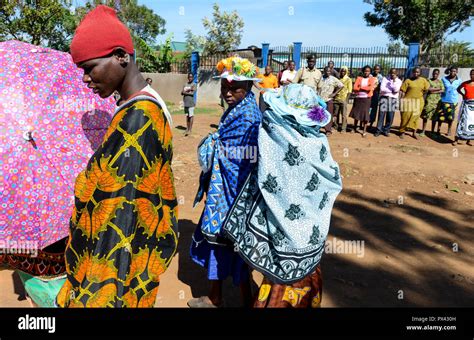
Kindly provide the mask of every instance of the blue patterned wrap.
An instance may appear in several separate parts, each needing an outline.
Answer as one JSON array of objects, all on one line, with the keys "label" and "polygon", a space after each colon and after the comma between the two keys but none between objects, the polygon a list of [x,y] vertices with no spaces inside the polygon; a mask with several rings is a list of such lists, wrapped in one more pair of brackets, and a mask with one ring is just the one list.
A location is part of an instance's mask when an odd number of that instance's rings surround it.
[{"label": "blue patterned wrap", "polygon": [[[201,144],[198,152],[200,164],[203,170],[200,177],[200,187],[195,199],[194,206],[201,200],[207,192],[205,204],[200,226],[202,233],[209,242],[220,244],[221,228],[223,222],[230,207],[257,160],[257,138],[262,115],[256,103],[254,94],[250,92],[241,102],[234,107],[229,109],[223,114],[217,132],[208,136]],[[210,154],[212,157],[211,167],[209,167]]]},{"label": "blue patterned wrap", "polygon": [[263,115],[263,120],[258,139],[259,155],[258,166],[253,170],[231,208],[223,227],[228,238],[232,240],[239,251],[240,256],[252,267],[261,272],[272,281],[283,284],[290,284],[298,281],[313,272],[320,261],[328,233],[333,204],[342,187],[338,164],[332,158],[327,138],[316,128],[299,124],[293,115],[280,115],[268,109]]}]

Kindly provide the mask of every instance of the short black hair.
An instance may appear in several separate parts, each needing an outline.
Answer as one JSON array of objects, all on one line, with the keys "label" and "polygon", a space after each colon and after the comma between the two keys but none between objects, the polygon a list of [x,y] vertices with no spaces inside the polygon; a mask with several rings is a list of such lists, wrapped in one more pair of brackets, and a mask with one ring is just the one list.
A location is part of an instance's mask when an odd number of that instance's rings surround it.
[{"label": "short black hair", "polygon": [[316,56],[313,54],[311,54],[307,56],[306,60],[316,59]]},{"label": "short black hair", "polygon": [[440,70],[437,68],[436,67],[433,71],[433,72],[437,72],[440,73]]},{"label": "short black hair", "polygon": [[370,65],[366,65],[362,67],[361,71],[364,72],[364,70],[368,68],[370,71],[371,73],[372,71],[372,67]]}]

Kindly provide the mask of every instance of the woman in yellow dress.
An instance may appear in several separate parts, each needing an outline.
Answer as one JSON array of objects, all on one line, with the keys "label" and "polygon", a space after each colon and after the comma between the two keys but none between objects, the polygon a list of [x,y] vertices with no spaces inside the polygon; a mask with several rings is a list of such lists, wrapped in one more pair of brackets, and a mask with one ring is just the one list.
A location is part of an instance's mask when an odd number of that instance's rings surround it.
[{"label": "woman in yellow dress", "polygon": [[401,117],[400,134],[399,136],[402,140],[407,129],[413,129],[413,138],[418,139],[417,133],[418,121],[424,106],[424,101],[423,97],[430,87],[429,82],[423,77],[421,77],[421,70],[419,67],[415,67],[412,72],[412,76],[408,79],[405,79],[400,90],[402,98],[400,102]]}]

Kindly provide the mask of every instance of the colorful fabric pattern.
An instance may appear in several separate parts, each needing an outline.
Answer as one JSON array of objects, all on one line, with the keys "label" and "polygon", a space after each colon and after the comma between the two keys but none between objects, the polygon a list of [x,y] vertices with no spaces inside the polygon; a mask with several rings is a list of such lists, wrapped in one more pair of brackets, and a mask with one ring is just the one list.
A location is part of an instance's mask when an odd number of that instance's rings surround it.
[{"label": "colorful fabric pattern", "polygon": [[[102,99],[91,91],[82,81],[82,72],[72,61],[70,54],[17,41],[0,42],[0,240],[8,241],[7,248],[15,248],[17,244],[24,243],[34,244],[35,248],[43,249],[67,236],[73,196],[74,180],[83,168],[100,143],[110,122],[116,105],[112,98]],[[34,141],[28,142],[25,136],[30,131]]]},{"label": "colorful fabric pattern", "polygon": [[264,116],[258,139],[259,154],[258,165],[248,178],[242,190],[233,205],[224,224],[227,237],[232,240],[239,251],[240,256],[252,267],[261,272],[272,281],[285,284],[297,282],[314,271],[320,261],[328,232],[333,204],[342,187],[338,164],[332,158],[326,136],[309,127],[298,124],[292,116],[280,116],[267,109]]},{"label": "colorful fabric pattern", "polygon": [[261,120],[261,114],[256,103],[254,94],[250,92],[239,104],[225,112],[221,120],[217,133],[213,135],[202,146],[199,150],[207,150],[203,152],[199,151],[201,159],[200,164],[206,164],[210,147],[209,143],[213,144],[214,151],[211,171],[201,174],[200,185],[195,204],[201,200],[204,192],[207,192],[206,202],[200,227],[207,240],[214,243],[219,243],[216,237],[221,235],[221,226],[229,209],[242,186],[252,167],[250,155],[254,154],[256,161],[258,128]]},{"label": "colorful fabric pattern", "polygon": [[137,96],[118,108],[102,144],[89,161],[87,168],[77,176],[75,190],[75,203],[70,225],[70,239],[66,250],[67,280],[56,299],[60,307],[153,307],[156,298],[160,276],[167,268],[175,253],[177,245],[177,203],[171,167],[172,153],[172,138],[170,126],[158,102],[148,96]]},{"label": "colorful fabric pattern", "polygon": [[433,119],[440,122],[452,122],[454,119],[457,105],[452,103],[443,102],[441,101],[438,106],[434,116]]},{"label": "colorful fabric pattern", "polygon": [[59,275],[65,272],[64,253],[51,253],[39,251],[36,257],[26,254],[6,254],[0,255],[0,265],[5,265],[12,269],[15,269],[29,274],[35,276],[54,276]]},{"label": "colorful fabric pattern", "polygon": [[[235,286],[250,279],[248,268],[240,256],[229,246],[230,242],[222,234],[222,223],[251,169],[254,165],[249,157],[246,157],[245,150],[252,151],[256,158],[257,152],[257,138],[258,130],[261,120],[261,115],[253,94],[249,93],[247,97],[236,106],[227,110],[222,118],[217,132],[206,138],[199,149],[200,158],[200,164],[209,164],[208,159],[209,154],[212,154],[212,166],[209,171],[204,172],[207,167],[203,167],[200,179],[200,186],[196,196],[195,205],[199,202],[207,191],[206,203],[199,222],[192,239],[190,254],[193,261],[207,270],[207,279],[212,280],[223,280],[231,275]],[[211,147],[215,150],[209,151]]]},{"label": "colorful fabric pattern", "polygon": [[322,296],[322,278],[319,264],[315,271],[301,280],[290,285],[274,283],[265,277],[260,287],[254,303],[254,308],[318,308],[321,306]]},{"label": "colorful fabric pattern", "polygon": [[[428,93],[427,98],[426,96],[426,101],[421,117],[425,119],[433,119],[435,115],[439,102],[441,98],[441,93]],[[434,80],[429,79],[428,81],[430,85],[431,88],[444,90],[444,86],[442,81],[440,80],[432,81]]]},{"label": "colorful fabric pattern", "polygon": [[474,100],[464,100],[460,108],[460,112],[456,134],[459,138],[467,140],[474,140]]}]

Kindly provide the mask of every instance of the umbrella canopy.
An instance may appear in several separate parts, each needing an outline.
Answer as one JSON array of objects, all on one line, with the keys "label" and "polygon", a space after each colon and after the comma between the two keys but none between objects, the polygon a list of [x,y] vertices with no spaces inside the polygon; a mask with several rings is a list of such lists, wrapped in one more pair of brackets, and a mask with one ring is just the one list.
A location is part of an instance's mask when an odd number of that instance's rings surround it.
[{"label": "umbrella canopy", "polygon": [[0,248],[9,249],[32,246],[41,249],[67,236],[73,204],[75,178],[84,167],[95,149],[101,144],[102,138],[111,120],[115,105],[112,98],[102,99],[91,91],[82,81],[82,71],[75,66],[69,54],[16,41],[0,42]]}]

